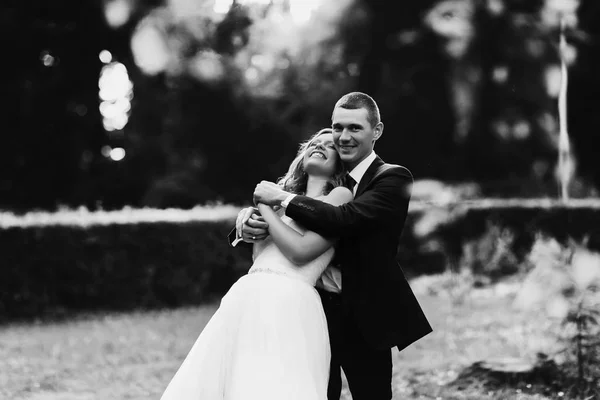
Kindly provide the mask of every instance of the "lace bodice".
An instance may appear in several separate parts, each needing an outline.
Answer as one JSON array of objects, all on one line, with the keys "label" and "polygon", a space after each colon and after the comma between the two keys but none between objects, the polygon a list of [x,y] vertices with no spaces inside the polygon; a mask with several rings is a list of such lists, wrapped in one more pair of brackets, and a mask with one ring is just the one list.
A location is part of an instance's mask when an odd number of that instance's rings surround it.
[{"label": "lace bodice", "polygon": [[[297,265],[288,260],[274,243],[271,237],[259,242],[254,244],[253,254],[254,262],[248,273],[260,270],[267,270],[276,273],[303,280],[314,286],[316,282],[325,269],[329,264],[334,254],[333,247],[329,249],[309,263],[302,265]],[[295,230],[299,232],[305,231],[299,226],[289,217],[282,215],[282,221]]]}]

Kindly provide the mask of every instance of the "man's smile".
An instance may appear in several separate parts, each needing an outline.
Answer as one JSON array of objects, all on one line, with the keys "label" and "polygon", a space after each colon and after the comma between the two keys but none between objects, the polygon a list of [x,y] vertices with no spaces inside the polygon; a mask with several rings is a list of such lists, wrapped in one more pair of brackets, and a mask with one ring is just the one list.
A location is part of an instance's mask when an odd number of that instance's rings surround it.
[{"label": "man's smile", "polygon": [[352,145],[338,145],[339,150],[344,151],[350,151],[356,147]]}]

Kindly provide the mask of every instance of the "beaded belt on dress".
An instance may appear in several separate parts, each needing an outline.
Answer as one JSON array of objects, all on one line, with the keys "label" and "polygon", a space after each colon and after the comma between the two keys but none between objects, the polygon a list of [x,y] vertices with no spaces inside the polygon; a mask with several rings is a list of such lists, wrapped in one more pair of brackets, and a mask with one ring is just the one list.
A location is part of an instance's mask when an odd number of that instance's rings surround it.
[{"label": "beaded belt on dress", "polygon": [[253,268],[249,270],[248,274],[259,273],[265,273],[282,276],[292,280],[296,282],[300,282],[306,285],[314,290],[318,294],[313,283],[308,282],[300,276],[296,276],[292,272],[292,274],[281,271],[260,267],[256,268]]}]

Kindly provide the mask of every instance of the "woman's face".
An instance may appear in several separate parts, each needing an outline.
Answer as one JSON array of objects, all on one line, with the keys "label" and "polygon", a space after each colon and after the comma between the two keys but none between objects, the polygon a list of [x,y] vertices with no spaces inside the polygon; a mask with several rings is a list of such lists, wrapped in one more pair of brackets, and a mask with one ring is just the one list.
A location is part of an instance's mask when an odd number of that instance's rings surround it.
[{"label": "woman's face", "polygon": [[333,176],[339,161],[339,157],[334,145],[332,133],[324,133],[313,139],[307,146],[303,160],[304,169],[308,175],[327,177],[328,178]]}]

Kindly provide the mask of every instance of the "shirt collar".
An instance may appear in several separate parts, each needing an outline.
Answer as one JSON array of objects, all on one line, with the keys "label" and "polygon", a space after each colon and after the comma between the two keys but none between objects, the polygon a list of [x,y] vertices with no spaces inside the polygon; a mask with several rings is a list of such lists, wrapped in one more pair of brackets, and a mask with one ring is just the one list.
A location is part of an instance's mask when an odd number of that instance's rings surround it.
[{"label": "shirt collar", "polygon": [[355,181],[357,186],[369,167],[376,158],[377,156],[373,150],[368,156],[349,172],[349,174]]}]

